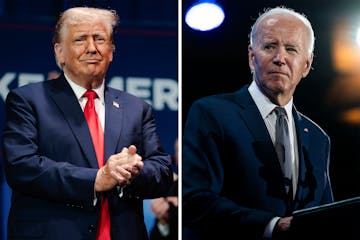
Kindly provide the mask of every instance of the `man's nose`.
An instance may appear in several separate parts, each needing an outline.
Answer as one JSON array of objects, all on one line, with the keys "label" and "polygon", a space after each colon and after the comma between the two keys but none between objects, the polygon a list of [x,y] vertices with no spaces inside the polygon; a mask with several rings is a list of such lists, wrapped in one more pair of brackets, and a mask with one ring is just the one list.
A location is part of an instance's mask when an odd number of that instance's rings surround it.
[{"label": "man's nose", "polygon": [[285,58],[286,59],[285,53],[281,50],[279,50],[274,54],[273,63],[279,66],[284,65],[286,62]]},{"label": "man's nose", "polygon": [[94,40],[93,39],[89,39],[87,45],[87,53],[96,53],[97,51],[96,45]]}]

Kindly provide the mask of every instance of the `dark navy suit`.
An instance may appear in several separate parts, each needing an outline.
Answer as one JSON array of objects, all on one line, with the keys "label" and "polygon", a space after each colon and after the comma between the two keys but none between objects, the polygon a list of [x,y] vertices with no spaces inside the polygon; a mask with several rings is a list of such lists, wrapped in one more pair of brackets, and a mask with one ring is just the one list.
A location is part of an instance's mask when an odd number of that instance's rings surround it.
[{"label": "dark navy suit", "polygon": [[[99,210],[98,205],[94,206],[94,182],[98,166],[88,127],[78,100],[63,75],[56,79],[29,85],[11,91],[7,97],[7,120],[3,135],[4,157],[8,183],[13,191],[8,226],[9,239],[94,239]],[[151,106],[138,98],[124,92],[105,87],[105,159],[132,144],[137,147],[139,155],[143,158],[144,166],[139,176],[124,191],[123,197],[119,197],[117,188],[107,192],[111,217],[112,239],[147,239],[147,232],[144,224],[142,199],[147,198],[159,197],[167,192],[172,183],[171,157],[163,152],[157,135]]]},{"label": "dark navy suit", "polygon": [[207,97],[196,101],[190,109],[184,130],[182,163],[183,169],[183,216],[184,236],[186,236],[190,227],[193,234],[206,239],[219,237],[224,240],[229,235],[233,239],[261,239],[266,226],[273,217],[278,216],[282,217],[290,214],[295,210],[332,202],[333,198],[328,172],[330,140],[324,131],[318,126],[293,108],[293,113],[296,129],[299,154],[299,174],[298,185],[295,200],[289,202],[285,189],[281,168],[269,133],[258,109],[245,86],[237,92]]}]

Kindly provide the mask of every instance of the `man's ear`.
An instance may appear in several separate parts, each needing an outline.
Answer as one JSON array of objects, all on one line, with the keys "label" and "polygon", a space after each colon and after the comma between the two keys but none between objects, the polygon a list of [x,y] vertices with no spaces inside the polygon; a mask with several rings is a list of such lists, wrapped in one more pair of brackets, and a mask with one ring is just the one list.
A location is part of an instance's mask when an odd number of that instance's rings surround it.
[{"label": "man's ear", "polygon": [[253,73],[254,69],[254,52],[252,47],[249,43],[248,48],[248,56],[249,66],[252,73]]},{"label": "man's ear", "polygon": [[60,64],[62,64],[64,61],[63,53],[63,49],[61,43],[55,43],[54,46],[54,50],[56,57],[57,62]]},{"label": "man's ear", "polygon": [[307,59],[305,63],[305,64],[302,76],[304,78],[308,75],[311,69],[312,64],[313,60],[313,53],[311,53],[311,54]]}]

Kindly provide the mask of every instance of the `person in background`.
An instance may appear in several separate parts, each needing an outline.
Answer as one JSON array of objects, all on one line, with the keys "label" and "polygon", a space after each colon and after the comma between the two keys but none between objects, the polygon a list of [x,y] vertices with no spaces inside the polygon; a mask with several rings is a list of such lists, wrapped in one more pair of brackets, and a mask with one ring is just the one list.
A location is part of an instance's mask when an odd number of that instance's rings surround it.
[{"label": "person in background", "polygon": [[233,93],[227,93],[201,98],[192,104],[184,128],[182,161],[183,213],[183,227],[195,237],[202,239],[275,239],[285,237],[291,228],[293,211],[334,202],[329,174],[330,140],[327,134],[316,124],[297,110],[293,102],[293,95],[297,86],[309,73],[313,61],[314,33],[309,20],[302,14],[283,6],[265,10],[257,19],[251,29],[248,50],[248,60],[253,79],[250,84]]},{"label": "person in background", "polygon": [[106,86],[105,79],[108,68],[113,59],[114,43],[114,29],[118,23],[118,16],[115,11],[88,7],[75,7],[67,10],[62,13],[56,25],[53,43],[56,61],[61,70],[60,76],[53,80],[27,85],[10,91],[6,99],[6,120],[3,136],[4,157],[7,181],[12,190],[11,206],[8,221],[8,239],[77,239],[109,239],[144,240],[148,239],[143,213],[143,199],[160,197],[167,193],[173,182],[170,154],[164,153],[157,132],[152,107],[140,98]]},{"label": "person in background", "polygon": [[61,73],[56,70],[52,70],[48,72],[46,80],[51,80],[55,79],[59,77]]},{"label": "person in background", "polygon": [[178,143],[178,139],[176,139],[174,146],[175,154],[174,152],[173,159],[174,183],[169,191],[165,197],[156,198],[152,200],[151,205],[151,209],[155,216],[156,217],[154,226],[150,232],[150,240],[178,240],[178,178]]}]

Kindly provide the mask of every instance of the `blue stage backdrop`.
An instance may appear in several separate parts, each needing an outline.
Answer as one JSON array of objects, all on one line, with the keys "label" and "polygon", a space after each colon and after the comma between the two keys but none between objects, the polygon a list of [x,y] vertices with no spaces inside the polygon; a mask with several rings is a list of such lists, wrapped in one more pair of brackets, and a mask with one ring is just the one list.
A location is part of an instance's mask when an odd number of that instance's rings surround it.
[{"label": "blue stage backdrop", "polygon": [[[115,36],[116,49],[113,61],[106,78],[107,83],[111,86],[128,92],[138,96],[151,103],[155,111],[155,116],[161,141],[164,148],[170,155],[174,153],[174,143],[178,133],[178,97],[179,93],[177,77],[177,32],[176,26],[167,28],[154,26],[141,28],[124,26],[120,26]],[[3,130],[5,117],[4,100],[9,90],[13,88],[33,82],[46,81],[53,71],[59,71],[55,63],[52,45],[53,23],[27,23],[3,21],[0,25],[1,38],[0,43],[1,47],[0,82],[0,126]],[[6,183],[4,174],[2,152],[0,158],[0,201],[1,232],[0,239],[6,239],[6,223],[10,202],[11,190]],[[147,208],[145,212],[147,225],[150,226],[153,222]],[[147,201],[144,206],[149,206]]]}]

